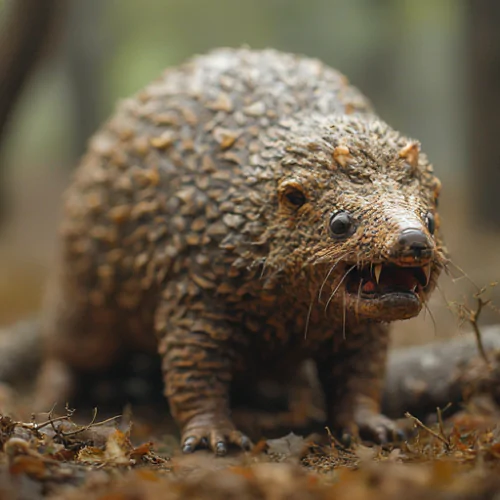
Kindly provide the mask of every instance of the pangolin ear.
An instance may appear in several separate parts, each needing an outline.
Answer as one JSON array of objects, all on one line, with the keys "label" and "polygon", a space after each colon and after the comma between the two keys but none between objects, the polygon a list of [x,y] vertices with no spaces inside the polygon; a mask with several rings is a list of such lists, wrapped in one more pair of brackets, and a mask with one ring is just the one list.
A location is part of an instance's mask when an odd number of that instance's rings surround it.
[{"label": "pangolin ear", "polygon": [[410,142],[399,151],[399,157],[404,158],[413,170],[414,170],[418,167],[419,157],[420,148],[418,142]]},{"label": "pangolin ear", "polygon": [[304,186],[297,180],[293,179],[287,179],[279,185],[278,189],[278,193],[279,201],[284,205],[297,209],[299,208],[307,202],[307,198]]},{"label": "pangolin ear", "polygon": [[345,146],[340,145],[336,147],[335,147],[333,151],[333,157],[336,163],[337,163],[343,168],[352,160],[352,156],[349,149]]},{"label": "pangolin ear", "polygon": [[438,201],[441,190],[441,183],[439,179],[435,177],[434,180],[433,187],[434,203],[437,208],[438,205]]}]

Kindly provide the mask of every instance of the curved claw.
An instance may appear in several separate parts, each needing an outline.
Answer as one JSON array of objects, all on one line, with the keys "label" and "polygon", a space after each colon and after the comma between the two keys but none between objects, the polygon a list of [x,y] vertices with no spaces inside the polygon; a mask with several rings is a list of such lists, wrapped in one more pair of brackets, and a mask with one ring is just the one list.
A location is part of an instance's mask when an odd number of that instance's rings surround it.
[{"label": "curved claw", "polygon": [[405,431],[401,429],[396,429],[395,433],[394,431],[395,436],[395,440],[401,442],[405,441],[407,439],[407,435]]},{"label": "curved claw", "polygon": [[183,441],[182,449],[183,453],[190,453],[194,452],[197,447],[201,444],[202,439],[199,438],[195,436],[190,436],[186,438]]},{"label": "curved claw", "polygon": [[251,449],[252,445],[251,441],[250,440],[247,436],[243,435],[242,434],[240,445],[243,450],[248,451]]},{"label": "curved claw", "polygon": [[[350,424],[345,426],[337,427],[340,431],[341,441],[344,446],[349,447],[352,443],[352,438],[358,435],[357,430],[362,438],[370,439],[379,444],[384,445],[394,441],[404,441],[407,435],[389,418],[381,414],[371,413],[364,413],[353,420],[355,425]],[[357,428],[356,432],[353,431]]]},{"label": "curved claw", "polygon": [[378,429],[376,433],[376,439],[377,443],[381,445],[385,445],[389,442],[387,430],[385,429]]},{"label": "curved claw", "polygon": [[191,453],[200,448],[210,448],[216,456],[224,456],[227,454],[229,445],[235,445],[244,450],[249,450],[252,444],[249,438],[240,432],[234,429],[230,424],[226,423],[225,425],[216,425],[212,426],[206,425],[198,427],[192,426],[184,433],[184,437],[182,441],[182,449],[183,453]]},{"label": "curved claw", "polygon": [[381,414],[374,413],[372,414],[366,415],[362,422],[359,422],[359,428],[361,433],[370,437],[375,440],[379,444],[384,445],[389,443],[391,441],[397,440],[399,431],[394,421]]},{"label": "curved claw", "polygon": [[224,441],[220,441],[216,443],[214,451],[217,456],[225,456],[227,453],[227,447],[225,442]]},{"label": "curved claw", "polygon": [[352,444],[352,434],[348,432],[343,432],[340,439],[341,444],[346,448],[350,448]]}]

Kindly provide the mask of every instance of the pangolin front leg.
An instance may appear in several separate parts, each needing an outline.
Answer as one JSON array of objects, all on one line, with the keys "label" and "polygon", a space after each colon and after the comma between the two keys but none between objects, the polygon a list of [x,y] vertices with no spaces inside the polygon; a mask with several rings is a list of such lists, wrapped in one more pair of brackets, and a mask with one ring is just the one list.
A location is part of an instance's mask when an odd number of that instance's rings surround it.
[{"label": "pangolin front leg", "polygon": [[185,318],[167,326],[160,344],[160,352],[163,357],[163,369],[165,385],[165,392],[169,402],[171,411],[182,431],[181,442],[182,450],[187,453],[203,447],[208,447],[217,455],[226,455],[229,445],[235,445],[243,449],[249,449],[251,445],[249,438],[236,429],[232,421],[229,396],[235,362],[235,347],[232,328],[223,321],[201,317],[195,318]]},{"label": "pangolin front leg", "polygon": [[399,430],[394,422],[380,412],[380,401],[389,337],[388,326],[370,323],[355,327],[351,332],[347,331],[346,336],[337,352],[318,360],[318,374],[324,389],[327,408],[328,422],[339,435],[358,435],[382,443],[397,439],[404,438],[404,434]]}]

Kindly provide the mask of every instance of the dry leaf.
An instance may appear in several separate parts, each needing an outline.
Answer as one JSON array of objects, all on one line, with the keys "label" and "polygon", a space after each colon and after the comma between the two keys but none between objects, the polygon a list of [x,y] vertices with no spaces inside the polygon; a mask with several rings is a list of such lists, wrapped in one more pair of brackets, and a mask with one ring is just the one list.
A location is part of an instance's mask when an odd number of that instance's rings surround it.
[{"label": "dry leaf", "polygon": [[131,444],[127,436],[121,430],[115,430],[108,438],[104,454],[106,458],[106,460],[117,465],[130,465],[130,454],[132,450]]},{"label": "dry leaf", "polygon": [[307,444],[303,437],[296,435],[292,432],[282,438],[267,440],[268,449],[268,453],[283,455],[289,458],[300,458],[303,454],[307,447]]},{"label": "dry leaf", "polygon": [[41,458],[31,456],[21,455],[14,458],[9,468],[10,473],[14,475],[23,474],[23,473],[38,479],[42,479],[46,474],[46,465]]},{"label": "dry leaf", "polygon": [[105,455],[102,449],[96,447],[86,446],[80,450],[77,456],[77,461],[85,463],[97,463],[97,464],[105,462]]}]

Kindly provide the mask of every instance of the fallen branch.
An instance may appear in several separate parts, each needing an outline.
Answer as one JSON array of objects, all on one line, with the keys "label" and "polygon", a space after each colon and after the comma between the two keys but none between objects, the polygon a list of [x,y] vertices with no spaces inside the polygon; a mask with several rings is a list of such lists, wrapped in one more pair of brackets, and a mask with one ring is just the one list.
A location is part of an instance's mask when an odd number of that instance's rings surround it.
[{"label": "fallen branch", "polygon": [[455,411],[464,399],[464,392],[470,392],[469,387],[473,384],[485,391],[495,391],[495,379],[500,384],[500,364],[494,351],[500,351],[500,327],[489,327],[482,334],[482,346],[491,364],[488,369],[480,369],[485,366],[483,356],[477,354],[478,345],[476,335],[461,336],[455,339],[418,346],[396,349],[390,352],[388,362],[383,398],[383,410],[385,414],[398,419],[407,412],[420,417],[434,413],[437,407],[444,407],[449,403],[453,404]]}]

